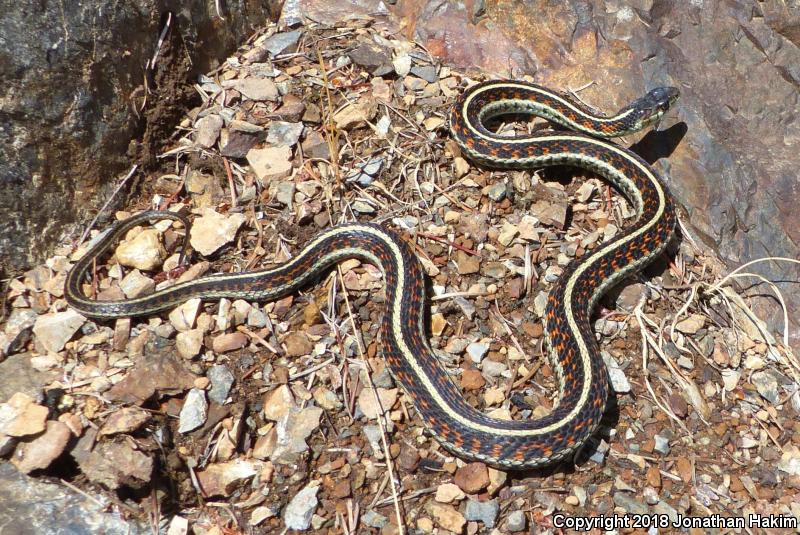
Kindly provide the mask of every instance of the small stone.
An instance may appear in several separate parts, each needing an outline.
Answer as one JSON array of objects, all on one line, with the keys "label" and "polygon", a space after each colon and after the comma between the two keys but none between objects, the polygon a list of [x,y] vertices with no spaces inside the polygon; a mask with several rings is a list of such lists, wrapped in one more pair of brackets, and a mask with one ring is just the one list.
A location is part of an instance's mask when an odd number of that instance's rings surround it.
[{"label": "small stone", "polygon": [[679,331],[685,334],[694,334],[705,325],[705,316],[698,314],[693,314],[676,324],[675,328]]},{"label": "small stone", "polygon": [[304,126],[302,122],[297,122],[293,123],[280,121],[272,121],[269,127],[266,142],[272,145],[292,147],[296,145],[303,132]]},{"label": "small stone", "polygon": [[617,308],[628,313],[633,312],[634,309],[643,295],[646,295],[647,287],[642,283],[634,283],[624,287],[617,298],[616,303]]},{"label": "small stone", "polygon": [[304,141],[300,144],[304,155],[308,158],[313,158],[325,160],[330,160],[330,147],[325,137],[319,132],[315,130],[306,134]]},{"label": "small stone", "polygon": [[335,393],[324,386],[320,386],[315,388],[312,394],[316,403],[325,410],[330,411],[341,409],[343,405]]},{"label": "small stone", "polygon": [[364,67],[368,72],[374,76],[382,76],[392,71],[391,61],[391,50],[375,43],[369,42],[363,42],[347,54],[354,64]]},{"label": "small stone", "polygon": [[537,218],[541,222],[546,225],[550,225],[563,230],[565,228],[569,207],[568,203],[564,202],[553,203],[546,201],[538,201],[531,206],[531,214]]},{"label": "small stone", "polygon": [[779,387],[778,382],[774,376],[771,373],[763,371],[752,373],[751,381],[760,395],[769,402],[774,404],[778,402],[779,396]]},{"label": "small stone", "polygon": [[249,99],[257,101],[279,101],[280,95],[277,86],[273,80],[266,78],[258,78],[252,77],[250,78],[222,81],[223,87],[234,89]]},{"label": "small stone", "polygon": [[233,213],[227,216],[218,213],[211,209],[205,209],[201,217],[197,218],[192,225],[190,241],[192,247],[201,254],[207,256],[216,252],[224,245],[233,241],[238,230],[245,220],[244,214],[238,213]]},{"label": "small stone", "polygon": [[334,114],[333,118],[336,128],[343,130],[347,130],[363,126],[374,118],[377,112],[377,104],[374,99],[367,97],[361,97],[357,102],[349,104],[339,111]]},{"label": "small stone", "polygon": [[229,496],[245,483],[255,476],[258,472],[259,465],[251,461],[239,459],[227,462],[210,464],[204,470],[200,470],[196,472],[201,487],[207,496]]},{"label": "small stone", "polygon": [[195,140],[198,145],[205,148],[209,148],[213,146],[219,137],[220,132],[224,124],[223,118],[216,114],[209,114],[197,120],[195,124],[197,131]]},{"label": "small stone", "polygon": [[439,503],[435,501],[428,501],[425,506],[426,513],[430,514],[436,524],[443,528],[455,533],[462,533],[466,522],[465,517],[453,507],[449,505]]},{"label": "small stone", "polygon": [[458,486],[452,483],[445,483],[436,487],[436,494],[434,498],[437,502],[448,503],[458,502],[464,499],[467,495]]},{"label": "small stone", "polygon": [[436,337],[441,336],[448,323],[444,316],[440,313],[436,313],[431,315],[431,334]]},{"label": "small stone", "polygon": [[503,182],[499,182],[492,185],[488,188],[487,194],[491,200],[495,202],[499,202],[503,200],[506,196],[507,192],[507,185]]},{"label": "small stone", "polygon": [[389,522],[388,518],[370,509],[365,513],[362,517],[363,522],[368,526],[380,529],[387,525]]},{"label": "small stone", "polygon": [[67,311],[40,315],[36,320],[32,330],[37,339],[49,352],[59,352],[85,322],[86,318],[73,310],[69,308]]},{"label": "small stone", "polygon": [[141,409],[129,407],[124,407],[111,414],[106,420],[101,427],[98,433],[100,436],[134,432],[150,419],[150,415]]},{"label": "small stone", "polygon": [[663,455],[667,455],[670,451],[669,438],[656,434],[654,437],[655,444],[653,450]]},{"label": "small stone", "polygon": [[457,470],[453,482],[467,494],[475,494],[488,487],[489,483],[489,478],[487,466],[479,462],[473,462],[465,465]]},{"label": "small stone", "polygon": [[466,350],[470,358],[475,364],[479,364],[483,359],[489,349],[489,345],[485,343],[472,342],[467,346]]},{"label": "small stone", "polygon": [[30,442],[19,444],[11,461],[20,472],[27,474],[35,470],[47,468],[54,460],[61,456],[72,436],[68,426],[61,422],[51,420],[46,422],[46,431]]},{"label": "small stone", "polygon": [[132,239],[121,242],[115,250],[115,255],[119,263],[124,266],[147,271],[152,271],[160,267],[163,261],[166,256],[166,252],[161,242],[161,233],[156,229],[144,229]]},{"label": "small stone", "polygon": [[296,409],[294,398],[290,388],[286,385],[283,385],[266,394],[263,401],[263,415],[267,420],[277,421],[285,417],[291,410]]},{"label": "small stone", "polygon": [[199,354],[203,346],[204,334],[201,329],[193,329],[188,331],[178,333],[176,337],[176,349],[181,356],[186,359],[191,359]]},{"label": "small stone", "polygon": [[469,521],[480,521],[488,528],[494,528],[500,508],[498,500],[480,501],[469,498],[466,504],[464,517]]},{"label": "small stone", "polygon": [[127,298],[134,298],[151,293],[155,290],[156,285],[154,280],[144,275],[137,269],[135,269],[127,274],[119,283],[119,287]]},{"label": "small stone", "polygon": [[309,355],[313,351],[314,346],[308,335],[303,332],[291,332],[282,341],[286,348],[287,355],[291,357],[297,357]]},{"label": "small stone", "polygon": [[284,511],[283,518],[287,529],[306,530],[311,526],[311,519],[318,504],[317,494],[319,490],[318,484],[313,486],[309,485],[298,492],[288,503]]},{"label": "small stone", "polygon": [[628,493],[622,491],[613,493],[613,498],[614,504],[623,509],[629,514],[642,515],[646,515],[649,510],[647,504],[641,502],[629,496]]},{"label": "small stone", "polygon": [[508,368],[506,364],[502,362],[498,362],[493,360],[488,359],[484,359],[482,363],[481,369],[483,374],[488,377],[493,378],[501,377],[506,372]]},{"label": "small stone", "polygon": [[207,373],[207,376],[211,384],[211,388],[207,394],[210,400],[220,405],[224,404],[227,399],[234,381],[234,375],[226,365],[216,365],[211,367]]},{"label": "small stone", "polygon": [[518,228],[514,225],[505,221],[499,233],[497,240],[500,244],[507,247],[518,233]]},{"label": "small stone", "polygon": [[479,390],[484,386],[486,382],[483,376],[479,370],[472,368],[464,370],[461,375],[461,386],[464,390],[469,391]]},{"label": "small stone", "polygon": [[414,65],[410,70],[411,74],[423,79],[428,83],[432,84],[438,81],[438,76],[436,67],[432,65]]},{"label": "small stone", "polygon": [[[371,388],[364,388],[359,395],[358,400],[358,407],[365,416],[369,419],[376,419],[381,412],[389,411],[397,400],[398,392],[397,388],[392,389],[376,388],[374,393]],[[379,400],[376,400],[376,393]]]},{"label": "small stone", "polygon": [[248,162],[259,181],[263,187],[275,180],[280,180],[290,176],[292,173],[292,149],[287,146],[280,146],[276,147],[270,147],[248,150],[246,158]]},{"label": "small stone", "polygon": [[248,336],[241,332],[225,333],[214,337],[212,344],[212,350],[216,353],[225,353],[246,347],[249,342]]},{"label": "small stone", "polygon": [[524,531],[526,527],[527,519],[523,511],[515,510],[508,514],[506,518],[506,527],[508,531],[516,533]]},{"label": "small stone", "polygon": [[203,425],[206,421],[208,405],[206,399],[204,390],[193,388],[188,392],[179,416],[179,433],[187,433]]},{"label": "small stone", "polygon": [[604,351],[601,353],[607,368],[609,380],[615,392],[621,394],[630,392],[631,388],[630,384],[624,372],[616,361],[611,355]]},{"label": "small stone", "polygon": [[459,249],[456,253],[456,261],[458,273],[464,275],[478,273],[480,268],[480,258],[474,255],[471,255]]},{"label": "small stone", "polygon": [[201,299],[197,298],[192,298],[176,308],[169,314],[169,321],[178,332],[184,332],[193,328],[201,305]]},{"label": "small stone", "polygon": [[263,43],[262,47],[268,51],[273,57],[283,53],[290,53],[296,51],[296,47],[302,33],[302,30],[293,30],[294,31],[276,33],[270,37]]}]

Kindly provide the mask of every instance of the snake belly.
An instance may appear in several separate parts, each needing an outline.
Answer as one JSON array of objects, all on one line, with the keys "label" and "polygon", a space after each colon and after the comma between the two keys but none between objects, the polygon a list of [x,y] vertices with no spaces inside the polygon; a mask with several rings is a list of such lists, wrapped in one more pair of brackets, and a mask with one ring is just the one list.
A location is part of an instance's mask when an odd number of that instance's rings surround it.
[{"label": "snake belly", "polygon": [[144,212],[120,222],[98,238],[67,275],[64,295],[70,306],[86,316],[103,319],[150,315],[171,309],[194,297],[209,300],[228,298],[261,301],[274,301],[307,285],[337,263],[353,257],[376,265],[384,272],[387,309],[380,323],[381,350],[394,376],[411,399],[425,425],[443,445],[461,457],[508,469],[533,468],[570,456],[595,430],[604,411],[607,394],[606,373],[590,323],[590,313],[596,301],[609,286],[641,267],[661,251],[673,232],[676,217],[669,196],[648,164],[626,149],[581,134],[562,133],[511,138],[496,135],[482,125],[487,116],[500,113],[533,113],[575,128],[611,135],[637,130],[629,111],[617,122],[596,116],[562,96],[533,84],[491,82],[475,86],[460,98],[450,117],[451,132],[467,157],[493,167],[531,168],[552,165],[575,165],[598,173],[620,188],[639,214],[636,223],[622,235],[568,265],[550,293],[544,318],[552,362],[559,385],[559,401],[551,413],[539,419],[509,421],[492,418],[470,405],[432,350],[428,340],[425,319],[426,296],[424,271],[412,248],[396,231],[372,223],[352,223],[336,226],[321,232],[289,261],[276,267],[239,273],[214,274],[177,284],[142,297],[116,301],[98,301],[85,296],[81,284],[97,259],[131,228],[152,220],[169,219],[183,221],[189,235],[189,220],[173,212]]}]

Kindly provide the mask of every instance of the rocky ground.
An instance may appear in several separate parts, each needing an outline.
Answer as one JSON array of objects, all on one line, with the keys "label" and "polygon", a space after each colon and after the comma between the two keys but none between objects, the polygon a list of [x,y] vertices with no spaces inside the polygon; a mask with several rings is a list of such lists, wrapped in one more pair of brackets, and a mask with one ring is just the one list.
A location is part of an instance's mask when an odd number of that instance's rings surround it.
[{"label": "rocky ground", "polygon": [[[697,516],[800,515],[800,364],[784,341],[767,331],[716,261],[685,233],[656,265],[603,300],[595,322],[614,391],[604,428],[574,461],[534,473],[506,473],[455,458],[427,436],[408,399],[390,377],[381,358],[376,329],[383,310],[381,272],[353,260],[302,293],[273,303],[191,301],[160,317],[95,323],[70,310],[63,298],[64,276],[98,231],[94,228],[83,241],[66,244],[46,263],[7,283],[3,296],[7,311],[0,326],[0,420],[1,488],[16,484],[32,493],[8,492],[4,522],[30,526],[30,502],[68,499],[79,504],[59,510],[120,523],[106,532],[228,533],[560,533],[559,519],[628,513]],[[85,287],[99,299],[131,297],[206,273],[242,271],[286,260],[319,230],[342,221],[376,221],[401,230],[414,245],[431,281],[430,332],[433,346],[472,404],[500,418],[528,418],[547,413],[557,386],[543,350],[541,317],[547,292],[567,263],[615,235],[634,215],[625,202],[600,180],[564,172],[491,172],[464,160],[448,135],[445,118],[455,96],[476,79],[438,63],[425,48],[404,40],[379,23],[367,18],[335,27],[311,26],[280,32],[271,26],[195,86],[203,102],[177,127],[172,148],[161,155],[164,173],[147,177],[140,200],[117,218],[152,207],[188,213],[193,261],[185,271],[177,265],[184,228],[167,221],[131,232]],[[786,533],[785,529],[750,528],[734,532]],[[529,125],[499,125],[509,133]],[[647,533],[647,525],[622,532]]]}]

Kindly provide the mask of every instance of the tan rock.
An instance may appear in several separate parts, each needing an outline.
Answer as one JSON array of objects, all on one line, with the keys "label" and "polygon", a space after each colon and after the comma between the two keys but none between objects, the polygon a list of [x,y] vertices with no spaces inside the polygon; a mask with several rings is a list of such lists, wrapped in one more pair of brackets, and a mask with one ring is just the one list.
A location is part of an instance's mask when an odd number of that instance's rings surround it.
[{"label": "tan rock", "polygon": [[166,257],[166,252],[161,242],[161,233],[157,230],[152,228],[143,230],[132,239],[121,242],[115,251],[115,255],[119,263],[124,266],[147,271],[152,271],[160,267],[163,261]]}]

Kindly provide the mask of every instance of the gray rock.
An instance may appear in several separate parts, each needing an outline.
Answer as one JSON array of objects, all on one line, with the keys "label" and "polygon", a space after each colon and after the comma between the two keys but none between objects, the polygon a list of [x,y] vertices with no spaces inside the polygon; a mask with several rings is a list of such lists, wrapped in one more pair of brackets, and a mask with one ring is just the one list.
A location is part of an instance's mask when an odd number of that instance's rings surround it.
[{"label": "gray rock", "polygon": [[523,511],[515,510],[510,513],[507,517],[506,524],[507,529],[511,532],[521,532],[525,530],[526,526],[527,519]]},{"label": "gray rock", "polygon": [[613,494],[613,500],[616,505],[622,508],[627,512],[631,514],[647,514],[649,510],[647,504],[641,502],[631,497],[627,492],[618,491]]},{"label": "gray rock", "polygon": [[99,533],[114,535],[134,535],[151,533],[149,527],[134,520],[125,520],[121,514],[108,511],[108,505],[102,495],[96,495],[90,491],[92,499],[73,491],[62,485],[48,483],[38,479],[28,477],[18,472],[11,464],[0,464],[0,522],[4,533],[23,535],[54,535],[58,534],[81,535],[92,535]]},{"label": "gray rock", "polygon": [[300,30],[289,31],[275,34],[266,40],[263,46],[268,52],[274,56],[284,53],[290,53],[295,51],[299,39],[302,33]]},{"label": "gray rock", "polygon": [[294,146],[298,141],[303,132],[304,126],[302,122],[296,122],[272,121],[269,127],[266,142],[276,146]]},{"label": "gray rock", "polygon": [[313,514],[318,504],[317,494],[319,490],[319,486],[310,486],[304,488],[295,495],[286,506],[283,517],[286,528],[304,531],[310,527]]},{"label": "gray rock", "polygon": [[500,508],[497,499],[484,502],[479,501],[469,498],[466,504],[464,516],[469,521],[481,521],[488,528],[494,528],[497,517]]},{"label": "gray rock", "polygon": [[210,400],[220,405],[224,404],[229,394],[231,388],[234,382],[234,376],[227,366],[223,365],[216,365],[209,369],[207,376],[211,383],[211,387],[208,394]]},{"label": "gray rock", "polygon": [[208,404],[203,390],[192,388],[187,395],[180,413],[179,420],[179,433],[186,433],[198,428],[205,423],[207,415]]}]

